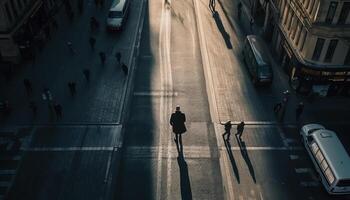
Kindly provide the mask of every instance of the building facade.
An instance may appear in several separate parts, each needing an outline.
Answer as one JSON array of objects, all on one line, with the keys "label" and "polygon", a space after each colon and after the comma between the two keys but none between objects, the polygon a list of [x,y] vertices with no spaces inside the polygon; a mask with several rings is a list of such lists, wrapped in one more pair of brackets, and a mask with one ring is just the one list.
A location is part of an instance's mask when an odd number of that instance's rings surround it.
[{"label": "building facade", "polygon": [[32,57],[33,48],[32,44],[36,42],[45,39],[45,34],[43,34],[43,30],[48,21],[48,17],[51,11],[55,8],[56,4],[54,0],[0,0],[0,62],[20,63],[24,59]]},{"label": "building facade", "polygon": [[272,48],[277,55],[284,70],[288,73],[292,87],[299,92],[307,94],[315,92],[323,96],[346,95],[350,95],[350,18],[349,14],[350,8],[350,1],[334,0],[272,0],[259,3],[265,11],[265,15],[264,32],[267,39],[272,41]]}]

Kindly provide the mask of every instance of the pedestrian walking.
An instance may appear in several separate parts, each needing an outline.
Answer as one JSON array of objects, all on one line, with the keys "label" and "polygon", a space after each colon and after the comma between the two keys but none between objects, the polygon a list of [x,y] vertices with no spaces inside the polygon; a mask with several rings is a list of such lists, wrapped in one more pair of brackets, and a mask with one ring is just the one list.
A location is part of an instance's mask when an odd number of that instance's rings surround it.
[{"label": "pedestrian walking", "polygon": [[90,45],[93,50],[95,47],[96,39],[94,37],[90,37],[89,40]]},{"label": "pedestrian walking", "polygon": [[83,72],[85,78],[88,83],[90,80],[90,70],[88,69],[84,69]]},{"label": "pedestrian walking", "polygon": [[275,114],[278,114],[282,107],[282,103],[278,102],[280,103],[277,103],[275,104],[273,109]]},{"label": "pedestrian walking", "polygon": [[299,121],[300,117],[303,112],[304,108],[304,106],[303,102],[301,102],[297,105],[296,110],[296,121]]},{"label": "pedestrian walking", "polygon": [[254,20],[252,17],[250,20],[250,28],[251,32],[253,32]]},{"label": "pedestrian walking", "polygon": [[239,137],[239,139],[241,139],[242,133],[243,133],[245,124],[244,121],[241,121],[237,126],[237,133],[235,135]]},{"label": "pedestrian walking", "polygon": [[73,97],[76,93],[76,83],[72,81],[70,82],[68,82],[68,86],[71,94]]},{"label": "pedestrian walking", "polygon": [[30,101],[29,106],[29,107],[32,111],[33,115],[36,116],[37,114],[37,106],[35,102],[34,101]]},{"label": "pedestrian walking", "polygon": [[60,104],[56,103],[54,106],[54,108],[56,115],[57,119],[61,119],[62,117],[62,106]]},{"label": "pedestrian walking", "polygon": [[241,17],[242,4],[240,1],[237,6],[238,13],[237,11],[238,15],[238,18],[240,21]]},{"label": "pedestrian walking", "polygon": [[128,68],[126,64],[124,63],[122,63],[121,67],[124,74],[126,77],[128,74]]},{"label": "pedestrian walking", "polygon": [[99,54],[101,62],[103,65],[105,64],[106,56],[105,52],[101,51],[100,50]]},{"label": "pedestrian walking", "polygon": [[226,139],[224,140],[229,141],[230,139],[232,124],[231,121],[228,121],[224,123],[220,122],[221,125],[224,125],[225,133],[223,135],[224,139],[226,134],[227,135]]},{"label": "pedestrian walking", "polygon": [[120,52],[116,52],[115,56],[117,60],[119,66],[121,63],[121,56],[122,56]]},{"label": "pedestrian walking", "polygon": [[76,53],[76,52],[74,48],[73,49],[73,45],[72,42],[68,41],[67,44],[69,50],[74,56]]},{"label": "pedestrian walking", "polygon": [[98,29],[99,23],[95,17],[90,17],[90,27],[91,31],[94,31]]},{"label": "pedestrian walking", "polygon": [[52,99],[52,95],[49,89],[48,88],[44,88],[42,95],[42,99],[45,101],[47,101],[49,109],[53,108],[51,106]]},{"label": "pedestrian walking", "polygon": [[28,95],[32,92],[32,85],[29,79],[24,79],[23,82]]},{"label": "pedestrian walking", "polygon": [[181,106],[177,105],[174,113],[171,114],[170,120],[170,124],[172,127],[173,133],[175,134],[174,141],[178,144],[179,144],[182,149],[182,134],[186,132],[187,130],[185,125],[186,119],[186,118],[185,114],[180,111],[180,107]]}]

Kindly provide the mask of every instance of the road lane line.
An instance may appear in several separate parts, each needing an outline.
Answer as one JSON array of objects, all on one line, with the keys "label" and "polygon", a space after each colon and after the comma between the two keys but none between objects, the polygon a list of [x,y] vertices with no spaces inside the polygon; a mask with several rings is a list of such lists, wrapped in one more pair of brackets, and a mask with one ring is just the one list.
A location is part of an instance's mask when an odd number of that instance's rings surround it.
[{"label": "road lane line", "polygon": [[51,152],[49,151],[55,152],[74,151],[113,151],[114,147],[33,147],[29,148],[21,148],[22,151],[35,152]]},{"label": "road lane line", "polygon": [[177,92],[161,91],[151,91],[147,92],[134,92],[134,96],[145,96],[150,97],[148,96],[158,97],[156,96],[161,97],[174,97],[178,96],[178,93]]},{"label": "road lane line", "polygon": [[303,181],[302,183],[301,181],[299,185],[303,187],[317,187],[321,184],[319,182],[313,181]]},{"label": "road lane line", "polygon": [[290,159],[292,160],[296,160],[300,158],[299,157],[298,155],[290,155]]},{"label": "road lane line", "polygon": [[311,171],[310,168],[295,168],[295,172],[299,174],[305,173],[309,173]]}]

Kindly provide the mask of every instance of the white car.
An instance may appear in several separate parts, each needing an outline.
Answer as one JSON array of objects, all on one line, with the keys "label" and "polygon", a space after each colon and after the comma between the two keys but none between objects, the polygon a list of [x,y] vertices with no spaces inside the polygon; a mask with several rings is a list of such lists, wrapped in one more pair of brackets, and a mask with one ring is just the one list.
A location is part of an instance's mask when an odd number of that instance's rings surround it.
[{"label": "white car", "polygon": [[319,124],[307,124],[303,126],[300,131],[300,135],[303,137],[301,138],[305,140],[305,138],[315,131],[320,130],[325,130],[325,127]]},{"label": "white car", "polygon": [[121,30],[126,20],[128,14],[129,6],[129,0],[114,0],[108,14],[107,21],[107,29],[111,31]]}]

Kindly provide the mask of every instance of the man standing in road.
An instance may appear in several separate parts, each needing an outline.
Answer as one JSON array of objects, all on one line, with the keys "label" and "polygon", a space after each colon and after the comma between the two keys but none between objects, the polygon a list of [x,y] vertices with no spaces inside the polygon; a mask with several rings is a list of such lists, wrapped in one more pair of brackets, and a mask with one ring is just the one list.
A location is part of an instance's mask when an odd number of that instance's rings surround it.
[{"label": "man standing in road", "polygon": [[185,133],[187,131],[186,128],[185,124],[186,120],[185,114],[180,111],[180,107],[178,104],[176,107],[176,111],[173,113],[172,114],[170,120],[170,125],[172,126],[173,132],[175,135],[174,140],[177,144],[179,141],[181,145],[182,143],[182,141],[181,134]]},{"label": "man standing in road", "polygon": [[303,102],[301,102],[297,105],[296,112],[296,121],[300,121],[299,120],[304,108],[304,106]]},{"label": "man standing in road", "polygon": [[239,137],[240,141],[241,140],[242,132],[243,134],[245,124],[244,121],[241,121],[240,124],[237,125],[237,133],[235,135]]}]

